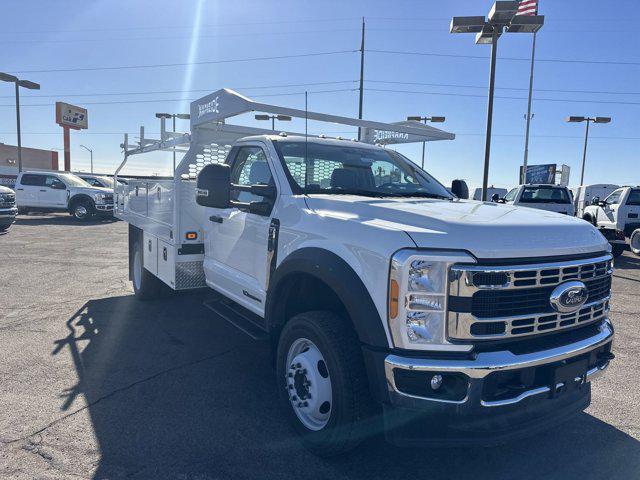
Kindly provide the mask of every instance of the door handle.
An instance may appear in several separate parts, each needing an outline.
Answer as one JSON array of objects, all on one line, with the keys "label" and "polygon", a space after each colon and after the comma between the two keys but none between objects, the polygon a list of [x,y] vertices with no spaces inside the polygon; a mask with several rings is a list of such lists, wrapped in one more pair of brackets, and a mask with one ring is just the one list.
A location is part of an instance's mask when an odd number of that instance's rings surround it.
[{"label": "door handle", "polygon": [[42,189],[38,191],[42,192],[47,192],[47,190],[45,189]]},{"label": "door handle", "polygon": [[21,188],[17,188],[16,190],[22,191],[25,189]]},{"label": "door handle", "polygon": [[213,215],[209,217],[209,220],[216,223],[223,223],[223,217],[217,215]]}]

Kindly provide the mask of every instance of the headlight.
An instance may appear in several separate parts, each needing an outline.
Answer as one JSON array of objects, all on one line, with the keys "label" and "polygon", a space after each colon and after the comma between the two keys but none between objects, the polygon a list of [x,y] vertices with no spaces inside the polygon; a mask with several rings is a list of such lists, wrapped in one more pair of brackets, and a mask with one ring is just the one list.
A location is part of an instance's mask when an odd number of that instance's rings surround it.
[{"label": "headlight", "polygon": [[433,350],[447,348],[446,331],[446,320],[449,267],[456,263],[475,263],[474,258],[464,252],[450,251],[431,251],[401,250],[392,257],[390,270],[388,322],[395,348]]},{"label": "headlight", "polygon": [[103,193],[96,193],[95,195],[94,193],[94,198],[97,203],[104,203],[105,201],[105,194]]}]

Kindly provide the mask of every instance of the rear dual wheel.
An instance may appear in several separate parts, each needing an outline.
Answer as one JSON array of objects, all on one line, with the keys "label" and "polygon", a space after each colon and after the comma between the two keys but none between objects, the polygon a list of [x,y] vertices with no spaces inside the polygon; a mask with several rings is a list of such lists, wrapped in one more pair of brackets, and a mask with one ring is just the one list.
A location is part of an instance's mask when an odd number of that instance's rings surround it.
[{"label": "rear dual wheel", "polygon": [[633,253],[637,255],[640,255],[640,228],[635,230],[634,230],[630,238],[630,248]]},{"label": "rear dual wheel", "polygon": [[135,296],[140,300],[146,301],[161,297],[168,289],[161,281],[144,267],[143,256],[144,254],[141,240],[135,243],[131,268],[132,268],[132,282]]}]

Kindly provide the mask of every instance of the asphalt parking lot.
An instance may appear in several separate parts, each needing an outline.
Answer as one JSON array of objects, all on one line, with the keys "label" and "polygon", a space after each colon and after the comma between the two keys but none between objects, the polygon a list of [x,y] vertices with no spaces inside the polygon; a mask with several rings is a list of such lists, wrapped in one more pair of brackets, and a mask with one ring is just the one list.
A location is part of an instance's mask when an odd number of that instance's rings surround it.
[{"label": "asphalt parking lot", "polygon": [[401,478],[550,479],[640,479],[640,259],[627,252],[616,262],[611,316],[617,329],[616,360],[605,377],[594,384],[592,407],[546,434],[497,448],[400,449],[374,438],[347,457],[323,461],[300,447],[277,403],[274,376],[266,346],[250,339],[203,307],[202,300],[210,293],[183,295],[148,303],[135,301],[127,277],[127,224],[109,221],[80,225],[67,215],[23,216],[0,240],[0,446],[0,478],[187,479],[198,480],[256,478],[352,479]]}]

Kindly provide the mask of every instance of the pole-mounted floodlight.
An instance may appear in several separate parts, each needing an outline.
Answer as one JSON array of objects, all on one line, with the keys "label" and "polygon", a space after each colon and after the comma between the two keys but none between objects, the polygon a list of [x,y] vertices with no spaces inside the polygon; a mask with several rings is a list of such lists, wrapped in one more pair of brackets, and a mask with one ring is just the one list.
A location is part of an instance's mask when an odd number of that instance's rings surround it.
[{"label": "pole-mounted floodlight", "polygon": [[591,122],[601,124],[611,123],[611,117],[600,117],[570,116],[566,118],[566,122],[573,123],[578,123],[585,122],[586,126],[585,137],[583,151],[583,155],[581,171],[580,186],[584,184],[584,176],[587,150],[589,130],[589,125]]},{"label": "pole-mounted floodlight", "polygon": [[284,121],[291,121],[293,117],[286,115],[274,115],[260,114],[256,114],[254,117],[256,120],[265,121],[271,120],[272,124],[272,130],[275,130],[275,120]]},{"label": "pole-mounted floodlight", "polygon": [[492,7],[486,19],[482,16],[453,17],[450,26],[450,33],[476,33],[476,44],[491,44],[490,77],[488,99],[484,166],[482,196],[482,200],[486,201],[488,181],[491,141],[491,137],[495,83],[495,76],[497,45],[499,37],[504,33],[536,33],[544,23],[544,16],[536,15],[517,15],[519,1],[496,1]]},{"label": "pole-mounted floodlight", "polygon": [[0,73],[0,81],[14,83],[15,87],[16,105],[17,140],[18,154],[18,172],[22,171],[21,141],[21,128],[20,115],[19,92],[20,87],[34,90],[40,90],[40,84],[27,80],[22,80],[15,76],[5,73]]},{"label": "pole-mounted floodlight", "polygon": [[[444,122],[446,118],[443,116],[433,116],[429,117],[417,116],[407,116],[407,121],[415,121],[427,123],[427,122],[440,123]],[[425,156],[425,147],[426,142],[422,142],[422,153],[421,168],[425,169],[424,168]]]},{"label": "pole-mounted floodlight", "polygon": [[93,175],[94,170],[93,167],[93,150],[81,144],[80,147],[84,148],[86,150],[90,153],[90,171]]}]

